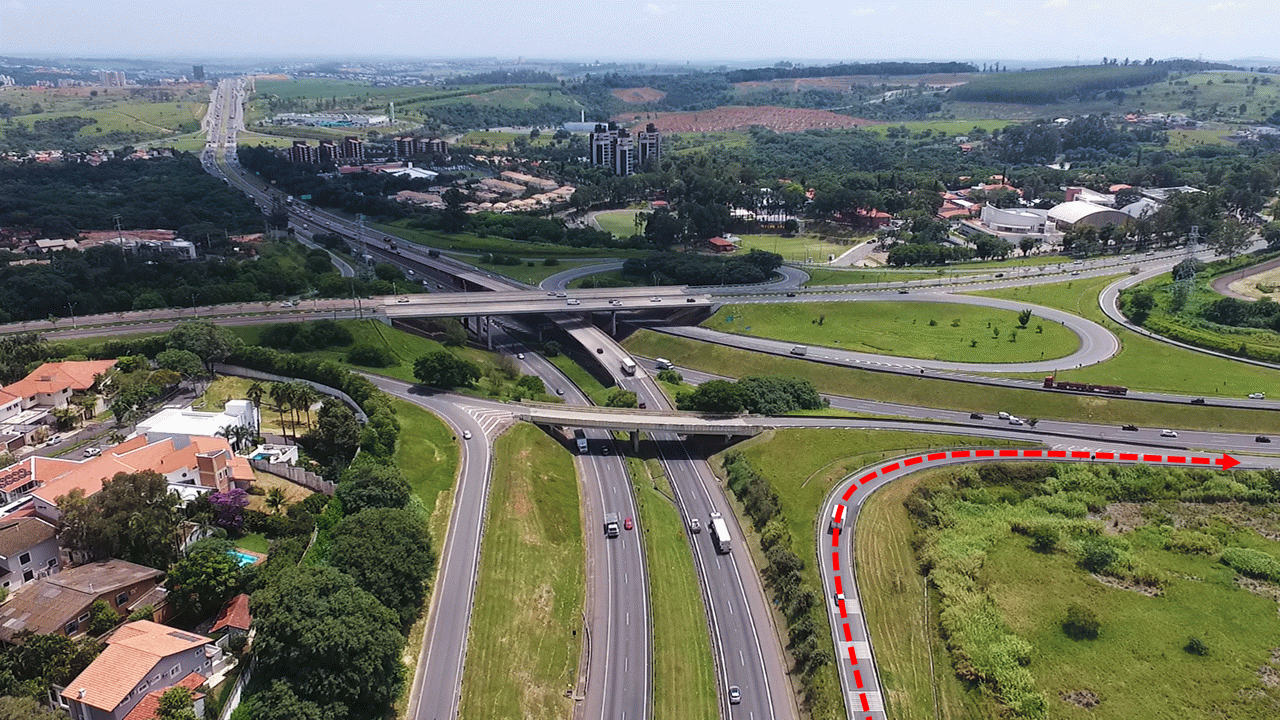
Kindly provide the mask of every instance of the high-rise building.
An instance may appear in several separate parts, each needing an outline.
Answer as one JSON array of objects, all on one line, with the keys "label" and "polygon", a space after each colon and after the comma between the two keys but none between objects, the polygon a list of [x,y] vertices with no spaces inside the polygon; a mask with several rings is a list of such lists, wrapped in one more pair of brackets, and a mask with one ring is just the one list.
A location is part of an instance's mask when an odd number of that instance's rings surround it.
[{"label": "high-rise building", "polygon": [[205,77],[204,65],[193,65],[193,76],[195,80],[199,81],[203,81]]},{"label": "high-rise building", "polygon": [[363,141],[355,136],[348,136],[344,138],[341,148],[342,157],[348,159],[363,160],[364,154]]},{"label": "high-rise building", "polygon": [[415,138],[408,136],[396,137],[394,143],[395,157],[409,157],[415,154]]},{"label": "high-rise building", "polygon": [[[632,174],[638,165],[637,149],[631,133],[624,128],[618,127],[616,123],[611,122],[607,125],[597,124],[594,131],[589,135],[590,160],[593,165],[607,167],[616,175],[624,176]],[[657,157],[660,152],[660,133],[650,124],[641,140],[648,143],[644,158]]]},{"label": "high-rise building", "polygon": [[99,75],[101,84],[107,87],[123,87],[126,83],[125,73],[119,71],[101,71]]},{"label": "high-rise building", "polygon": [[310,146],[308,142],[304,140],[295,140],[289,150],[289,157],[292,162],[307,164],[315,164],[317,161],[317,151],[315,147]]},{"label": "high-rise building", "polygon": [[325,140],[320,142],[318,150],[318,158],[320,162],[331,162],[336,161],[340,157],[338,144],[331,140]]},{"label": "high-rise building", "polygon": [[649,160],[657,160],[661,155],[661,134],[652,123],[648,123],[644,131],[637,134],[637,167],[643,167]]}]

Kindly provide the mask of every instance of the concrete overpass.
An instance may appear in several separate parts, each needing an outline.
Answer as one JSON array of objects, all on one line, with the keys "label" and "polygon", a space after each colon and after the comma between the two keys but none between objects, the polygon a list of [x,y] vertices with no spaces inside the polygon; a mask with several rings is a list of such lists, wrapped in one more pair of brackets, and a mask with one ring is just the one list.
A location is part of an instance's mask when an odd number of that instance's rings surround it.
[{"label": "concrete overpass", "polygon": [[796,426],[792,418],[742,415],[725,415],[657,410],[639,410],[631,408],[608,408],[593,406],[575,406],[526,402],[512,408],[517,419],[545,426],[589,428],[629,432],[634,445],[638,446],[639,432],[667,432],[691,435],[753,436],[770,429]]}]

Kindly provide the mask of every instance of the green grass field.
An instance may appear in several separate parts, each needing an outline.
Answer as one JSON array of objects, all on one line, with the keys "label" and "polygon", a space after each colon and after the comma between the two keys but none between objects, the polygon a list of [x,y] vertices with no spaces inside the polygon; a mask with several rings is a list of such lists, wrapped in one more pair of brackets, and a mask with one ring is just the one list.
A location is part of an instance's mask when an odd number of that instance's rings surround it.
[{"label": "green grass field", "polygon": [[989,120],[935,120],[913,121],[891,121],[865,126],[859,130],[885,135],[890,129],[906,127],[914,137],[930,130],[936,137],[947,138],[972,135],[974,128],[981,128],[989,132],[994,130],[1001,129],[1010,123],[1006,121],[991,119]]},{"label": "green grass field", "polygon": [[856,561],[863,611],[874,643],[877,668],[880,675],[886,710],[899,720],[958,720],[995,717],[996,708],[977,691],[968,691],[955,675],[944,643],[937,637],[936,596],[927,596],[927,581],[922,575],[910,542],[915,526],[902,503],[926,475],[919,473],[896,481],[876,491],[863,505],[856,527]]},{"label": "green grass field", "polygon": [[777,253],[783,256],[784,260],[791,262],[807,262],[811,259],[819,263],[828,261],[829,255],[839,256],[861,242],[864,238],[852,238],[843,243],[808,235],[799,235],[792,237],[785,237],[781,235],[762,235],[744,234],[736,236],[741,239],[741,251],[748,251],[754,249]]},{"label": "green grass field", "polygon": [[562,258],[593,258],[607,256],[630,257],[643,255],[640,251],[610,250],[599,248],[577,248],[546,243],[525,243],[497,237],[480,238],[469,233],[447,234],[439,232],[411,229],[404,226],[404,220],[391,225],[373,224],[376,229],[424,246],[473,254],[496,253],[527,258],[557,257]]},{"label": "green grass field", "polygon": [[[609,388],[604,387],[597,379],[584,369],[570,357],[563,354],[552,357],[547,355],[546,359],[553,364],[567,376],[569,380],[587,395],[595,405],[604,405]],[[553,389],[548,387],[549,392],[554,393]]]},{"label": "green grass field", "polygon": [[[417,335],[392,328],[373,320],[344,320],[338,322],[351,332],[354,338],[354,345],[306,352],[301,354],[345,363],[348,350],[355,345],[366,344],[388,348],[397,360],[395,365],[381,368],[352,365],[408,382],[416,382],[413,373],[413,363],[421,355],[444,348],[440,343]],[[249,326],[234,326],[229,329],[248,344],[257,344],[269,325],[253,325]]]},{"label": "green grass field", "polygon": [[[415,404],[400,400],[392,401],[401,430],[394,463],[401,468],[414,495],[422,501],[427,512],[432,515],[432,533],[438,551],[443,540],[448,518],[447,512],[440,514],[442,496],[450,494],[455,483],[460,459],[457,439],[447,425],[434,414]],[[437,518],[444,521],[442,526],[436,527]]]},{"label": "green grass field", "polygon": [[1102,289],[1122,275],[1103,278],[1089,278],[1061,283],[989,291],[978,294],[1015,300],[1023,300],[1068,311],[1099,323],[1116,333],[1124,348],[1111,360],[1089,367],[1061,372],[1059,378],[1071,380],[1123,385],[1136,389],[1211,396],[1242,397],[1253,392],[1280,393],[1280,372],[1176,347],[1123,329],[1106,319],[1098,305],[1097,298]]},{"label": "green grass field", "polygon": [[943,276],[938,272],[885,270],[853,268],[849,269],[842,269],[822,267],[805,267],[805,271],[811,278],[804,284],[809,287],[835,285],[903,282],[913,280],[936,279]]},{"label": "green grass field", "polygon": [[[980,444],[989,445],[992,441],[956,435],[936,435],[889,431],[877,431],[805,429],[770,431],[734,447],[748,457],[759,473],[770,481],[778,494],[783,517],[792,537],[793,551],[806,561],[802,574],[806,586],[822,598],[829,598],[828,590],[822,587],[818,572],[812,561],[816,553],[814,528],[819,519],[822,503],[834,484],[856,470],[871,463],[909,451]],[[758,568],[764,566],[758,535],[750,531],[751,523],[738,502],[733,501]],[[834,667],[829,665],[818,672],[824,673],[824,686],[829,693],[825,704],[837,710],[842,707]],[[827,602],[814,609],[814,620],[827,628]],[[712,466],[719,474],[724,452],[712,457]],[[830,636],[821,630],[824,646]],[[845,717],[842,709],[837,717]]]},{"label": "green grass field", "polygon": [[584,545],[579,512],[578,488],[571,454],[535,426],[520,423],[496,440],[494,470],[459,708],[460,718],[480,720],[569,717],[574,703],[564,692],[575,685],[580,646],[584,595]]},{"label": "green grass field", "polygon": [[671,490],[658,460],[628,457],[627,461],[638,507],[639,525],[645,532],[646,564],[649,576],[653,645],[653,719],[658,720],[715,720],[717,713],[716,682],[702,596],[694,566],[684,525],[670,498]]},{"label": "green grass field", "polygon": [[1080,348],[1077,335],[1061,325],[1032,318],[1026,328],[1019,328],[1015,311],[946,303],[814,302],[806,303],[726,305],[701,325],[724,332],[876,354],[961,362],[1004,363],[1035,361],[1067,356]]},{"label": "green grass field", "polygon": [[[11,121],[31,128],[35,122],[73,116],[95,119],[97,123],[80,128],[77,137],[90,139],[112,133],[135,133],[141,141],[197,131],[200,121],[207,109],[208,89],[201,86],[175,86],[164,90],[153,88],[97,88],[98,96],[89,95],[86,88],[39,91],[25,88],[5,88],[0,91],[0,101],[21,109],[31,110],[38,104],[41,112],[14,115]],[[0,137],[4,132],[4,126],[0,124]]]},{"label": "green grass field", "polygon": [[631,209],[611,210],[598,212],[594,217],[601,230],[611,233],[617,237],[624,238],[643,233],[643,227],[638,230],[635,226],[635,217],[639,210]]},{"label": "green grass field", "polygon": [[639,356],[668,358],[678,366],[737,377],[756,375],[778,375],[809,379],[821,392],[925,407],[984,412],[1006,411],[1022,417],[1074,420],[1108,424],[1134,423],[1146,426],[1230,431],[1247,433],[1280,431],[1280,419],[1273,412],[1135,402],[1103,397],[986,386],[832,366],[734,349],[641,330],[623,342],[629,351]]},{"label": "green grass field", "polygon": [[464,261],[473,263],[487,271],[533,285],[537,285],[550,276],[563,271],[592,263],[594,261],[561,261],[557,266],[546,266],[540,261],[534,261],[534,266],[529,266],[527,262],[517,266],[477,263],[474,257],[459,257]]}]

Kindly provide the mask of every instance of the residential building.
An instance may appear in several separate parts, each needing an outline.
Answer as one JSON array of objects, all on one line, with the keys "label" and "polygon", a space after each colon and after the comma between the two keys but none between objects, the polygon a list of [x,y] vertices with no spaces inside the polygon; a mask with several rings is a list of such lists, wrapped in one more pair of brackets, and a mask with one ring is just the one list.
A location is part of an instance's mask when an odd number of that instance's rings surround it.
[{"label": "residential building", "polygon": [[60,554],[54,526],[36,517],[21,517],[0,520],[0,586],[12,592],[36,580],[58,572],[60,568]]},{"label": "residential building", "polygon": [[[56,418],[53,411],[70,407],[73,399],[100,388],[101,381],[115,364],[115,360],[97,361],[68,361],[43,364],[21,380],[0,389],[0,440],[8,451],[42,438],[46,428],[56,425]],[[105,407],[99,397],[85,411],[94,413],[101,412]]]},{"label": "residential building", "polygon": [[289,150],[289,157],[291,162],[306,164],[314,164],[318,161],[317,149],[304,140],[295,140]]},{"label": "residential building", "polygon": [[318,154],[318,158],[319,162],[334,162],[340,158],[339,146],[333,140],[324,140],[319,143]]},{"label": "residential building", "polygon": [[228,442],[221,437],[199,436],[157,436],[138,435],[89,459],[77,460],[31,456],[0,470],[0,504],[14,509],[29,505],[32,513],[50,522],[56,522],[62,517],[56,499],[79,489],[89,498],[101,490],[104,481],[118,474],[152,470],[164,476],[171,489],[187,499],[213,491],[225,491],[233,486],[246,487],[254,478],[248,459],[234,454]]},{"label": "residential building", "polygon": [[395,157],[409,157],[415,154],[415,138],[408,136],[401,136],[394,139],[394,149]]},{"label": "residential building", "polygon": [[121,618],[144,606],[159,607],[165,603],[166,593],[161,584],[163,573],[154,569],[121,560],[113,559],[79,566],[39,579],[16,591],[0,609],[0,642],[19,643],[21,633],[60,634],[76,638],[88,629],[91,605],[98,600],[106,601]]},{"label": "residential building", "polygon": [[[144,696],[124,718],[124,720],[155,720],[159,715],[161,697],[171,688],[177,686],[184,687],[190,691],[193,704],[193,710],[197,718],[204,717],[204,702],[205,694],[196,690],[206,683],[207,677],[193,672],[172,686],[151,691]],[[64,709],[69,712],[70,708],[69,703],[59,698],[64,705]]]},{"label": "residential building", "polygon": [[712,250],[719,253],[730,253],[738,250],[738,245],[730,239],[722,237],[713,237],[706,241]]},{"label": "residential building", "polygon": [[205,70],[203,65],[193,65],[193,78],[197,81],[203,81],[205,78]]},{"label": "residential building", "polygon": [[240,634],[248,634],[252,621],[249,608],[249,595],[241,593],[228,600],[223,607],[209,632],[216,633],[225,629],[229,635]]},{"label": "residential building", "polygon": [[241,426],[253,428],[258,426],[255,409],[251,401],[245,400],[233,400],[226,402],[223,412],[209,412],[193,410],[189,407],[166,407],[150,417],[136,424],[136,434],[149,436],[154,440],[164,437],[207,436],[215,436],[224,428],[230,426]]},{"label": "residential building", "polygon": [[662,139],[661,134],[652,123],[648,123],[645,130],[637,133],[637,142],[636,147],[638,155],[637,160],[637,166],[642,167],[650,160],[656,160],[661,157],[662,149]]},{"label": "residential building", "polygon": [[343,139],[341,150],[341,157],[348,159],[364,160],[364,151],[364,142],[355,136],[348,136]]},{"label": "residential building", "polygon": [[[182,631],[150,621],[128,622],[106,639],[107,648],[62,691],[61,700],[73,720],[124,720],[149,694],[182,684],[190,689],[201,686],[212,673],[215,663],[221,660],[221,653],[208,637]],[[200,707],[197,718],[204,713]]]},{"label": "residential building", "polygon": [[597,124],[594,131],[589,136],[590,163],[594,165],[609,168],[615,175],[624,176],[632,174],[636,165],[636,153],[631,134],[624,128],[619,128],[615,122],[607,124]]}]

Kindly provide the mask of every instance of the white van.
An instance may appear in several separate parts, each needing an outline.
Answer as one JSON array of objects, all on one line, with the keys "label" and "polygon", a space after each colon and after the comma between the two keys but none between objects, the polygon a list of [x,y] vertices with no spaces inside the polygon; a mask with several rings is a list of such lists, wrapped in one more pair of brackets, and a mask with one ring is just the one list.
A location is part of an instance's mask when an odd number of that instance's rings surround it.
[{"label": "white van", "polygon": [[666,369],[673,369],[673,363],[665,358],[655,358],[655,364],[656,368],[661,370]]}]

